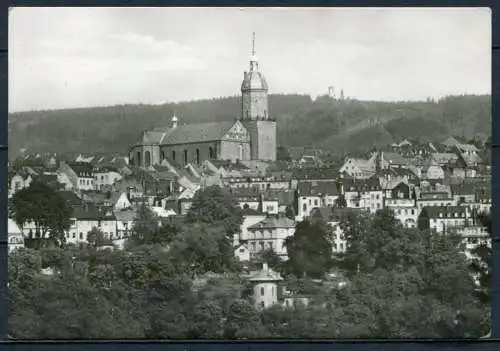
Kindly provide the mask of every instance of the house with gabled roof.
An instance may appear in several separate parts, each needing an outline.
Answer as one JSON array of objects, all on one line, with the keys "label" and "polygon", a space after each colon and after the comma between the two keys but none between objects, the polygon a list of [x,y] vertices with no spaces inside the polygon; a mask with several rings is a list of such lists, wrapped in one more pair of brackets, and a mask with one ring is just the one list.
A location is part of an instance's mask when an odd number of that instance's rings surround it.
[{"label": "house with gabled roof", "polygon": [[297,212],[296,220],[300,221],[311,215],[311,211],[315,208],[328,206],[333,207],[340,194],[339,185],[337,181],[322,182],[310,181],[303,181],[298,183],[298,186],[296,192],[296,204]]},{"label": "house with gabled roof", "polygon": [[73,163],[60,162],[59,172],[64,174],[71,183],[71,188],[77,191],[94,190],[94,168],[92,164],[85,162],[71,162]]}]

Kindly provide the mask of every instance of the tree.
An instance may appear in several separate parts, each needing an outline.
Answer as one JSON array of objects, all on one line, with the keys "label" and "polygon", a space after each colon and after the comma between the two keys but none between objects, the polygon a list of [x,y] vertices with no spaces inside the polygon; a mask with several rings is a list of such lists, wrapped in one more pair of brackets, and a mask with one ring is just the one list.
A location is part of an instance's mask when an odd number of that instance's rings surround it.
[{"label": "tree", "polygon": [[[492,238],[488,238],[488,241],[482,242],[474,248],[471,252],[473,258],[472,258],[470,266],[472,272],[477,278],[479,285],[479,287],[476,292],[477,296],[482,303],[489,305],[491,298],[490,294],[491,292],[491,267],[492,249],[489,241]],[[488,214],[483,214],[478,216],[480,221],[485,227],[490,236],[492,235],[492,218],[490,213]]]},{"label": "tree", "polygon": [[104,245],[105,243],[104,234],[99,228],[95,227],[93,227],[87,234],[87,240],[88,244],[92,247],[99,247]]},{"label": "tree", "polygon": [[62,244],[65,240],[64,232],[70,228],[70,218],[72,214],[72,209],[68,202],[57,192],[50,187],[34,180],[29,187],[22,189],[15,194],[12,199],[12,205],[10,209],[10,214],[16,223],[22,228],[29,222],[34,223],[36,229],[34,234],[38,238],[45,239],[47,234],[58,242]]},{"label": "tree", "polygon": [[169,251],[172,257],[179,266],[185,267],[193,274],[202,274],[206,272],[214,272],[218,273],[234,271],[238,269],[230,239],[226,235],[223,227],[212,225],[205,223],[195,223],[185,225],[181,232],[174,238],[170,246]]},{"label": "tree", "polygon": [[186,223],[203,223],[216,225],[222,227],[224,233],[230,237],[240,232],[240,227],[243,222],[243,218],[241,210],[237,205],[230,193],[226,190],[216,185],[214,185],[197,191],[195,195],[190,209],[186,216]]},{"label": "tree", "polygon": [[338,208],[343,208],[347,207],[347,202],[344,195],[342,194],[341,193],[335,201],[335,206],[340,207]]},{"label": "tree", "polygon": [[[425,335],[447,337],[455,337],[466,330],[469,335],[479,335],[483,329],[476,327],[482,323],[480,318],[482,307],[474,299],[473,294],[475,287],[469,272],[467,259],[463,251],[462,239],[451,233],[444,235],[430,231],[404,228],[390,210],[384,209],[371,216],[366,215],[350,216],[341,225],[348,243],[346,252],[341,258],[341,266],[351,281],[348,289],[344,291],[352,294],[356,304],[362,303],[372,311],[377,319],[377,328],[374,336],[383,337],[390,335],[421,337]],[[413,311],[414,320],[406,316],[404,321],[398,320],[398,315],[406,315],[404,311]],[[357,295],[363,297],[364,301],[359,301]],[[346,300],[342,304],[352,303]]]},{"label": "tree", "polygon": [[135,246],[140,245],[147,244],[152,242],[154,237],[157,233],[159,229],[159,223],[154,212],[150,208],[143,204],[138,208],[132,233],[128,241],[129,246]]},{"label": "tree", "polygon": [[329,271],[332,266],[332,247],[329,239],[329,235],[324,226],[317,222],[313,222],[306,220],[297,224],[295,232],[293,236],[287,238],[285,242],[289,259],[286,264],[289,271],[298,277],[309,276],[307,277],[321,278]]},{"label": "tree", "polygon": [[288,205],[287,205],[285,213],[285,216],[290,219],[294,220],[295,218],[295,212],[292,206]]},{"label": "tree", "polygon": [[262,336],[265,332],[258,313],[253,305],[248,300],[242,299],[237,299],[232,302],[227,313],[227,319],[224,328],[224,339],[241,339],[258,338]]},{"label": "tree", "polygon": [[282,261],[278,254],[271,248],[272,249],[267,249],[259,253],[259,261],[266,263],[267,263],[270,268],[275,268],[279,266],[282,262]]}]

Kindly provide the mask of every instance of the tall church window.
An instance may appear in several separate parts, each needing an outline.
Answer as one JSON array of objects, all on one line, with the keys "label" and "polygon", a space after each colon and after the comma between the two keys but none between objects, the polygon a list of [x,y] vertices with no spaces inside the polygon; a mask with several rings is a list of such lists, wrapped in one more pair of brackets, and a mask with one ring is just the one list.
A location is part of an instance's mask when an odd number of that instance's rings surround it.
[{"label": "tall church window", "polygon": [[172,151],[172,160],[175,161],[176,157],[176,152],[174,151],[176,150]]},{"label": "tall church window", "polygon": [[150,151],[146,151],[145,154],[145,166],[148,167],[151,165],[151,155]]},{"label": "tall church window", "polygon": [[209,147],[209,157],[210,159],[214,159],[215,157],[215,153],[213,147]]},{"label": "tall church window", "polygon": [[243,146],[241,143],[239,146],[239,160],[243,160]]},{"label": "tall church window", "polygon": [[196,149],[196,160],[198,166],[200,163],[200,153],[199,149]]},{"label": "tall church window", "polygon": [[139,152],[137,152],[137,166],[141,166],[141,153]]},{"label": "tall church window", "polygon": [[188,161],[188,151],[186,150],[184,150],[184,165],[187,165]]}]

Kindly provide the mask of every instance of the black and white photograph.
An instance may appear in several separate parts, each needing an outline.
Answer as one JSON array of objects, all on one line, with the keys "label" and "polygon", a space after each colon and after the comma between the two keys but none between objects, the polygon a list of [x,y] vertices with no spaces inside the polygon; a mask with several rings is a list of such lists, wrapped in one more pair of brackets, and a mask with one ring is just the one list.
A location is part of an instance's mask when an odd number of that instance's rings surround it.
[{"label": "black and white photograph", "polygon": [[491,12],[489,8],[385,7],[362,8],[114,7],[13,7],[9,13],[9,82],[8,249],[9,337],[13,339],[166,339],[185,340],[451,338],[484,338],[491,335],[491,85]]}]

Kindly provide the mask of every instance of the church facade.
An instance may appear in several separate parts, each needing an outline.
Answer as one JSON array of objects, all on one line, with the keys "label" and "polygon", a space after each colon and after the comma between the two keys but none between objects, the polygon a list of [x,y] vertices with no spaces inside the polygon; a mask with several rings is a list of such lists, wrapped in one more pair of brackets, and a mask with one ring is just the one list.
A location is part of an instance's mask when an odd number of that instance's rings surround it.
[{"label": "church facade", "polygon": [[139,141],[129,148],[129,160],[132,165],[142,167],[148,167],[152,165],[159,164],[165,159],[182,166],[189,164],[200,164],[205,160],[229,160],[233,162],[254,160],[265,161],[276,161],[276,120],[269,116],[268,103],[268,86],[263,74],[259,71],[257,58],[253,49],[249,72],[244,72],[244,77],[241,87],[242,100],[241,115],[234,121],[228,121],[180,125],[176,116],[173,116],[170,126],[157,128],[144,132]]}]

